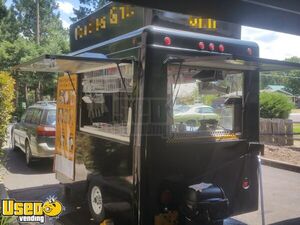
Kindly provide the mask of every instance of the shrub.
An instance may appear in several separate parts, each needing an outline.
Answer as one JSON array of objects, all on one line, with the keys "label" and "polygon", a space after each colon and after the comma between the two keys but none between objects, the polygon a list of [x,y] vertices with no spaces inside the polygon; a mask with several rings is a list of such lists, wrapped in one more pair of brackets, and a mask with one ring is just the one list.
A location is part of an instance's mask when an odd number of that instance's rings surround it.
[{"label": "shrub", "polygon": [[15,82],[13,78],[11,77],[9,73],[0,71],[0,149],[2,146],[3,142],[4,142],[7,130],[7,126],[11,118],[11,115],[14,109],[13,103],[14,97],[14,86]]},{"label": "shrub", "polygon": [[289,114],[294,107],[294,105],[289,98],[285,95],[280,93],[272,92],[262,92],[260,95],[260,116],[263,118],[279,118],[284,119],[288,118]]}]

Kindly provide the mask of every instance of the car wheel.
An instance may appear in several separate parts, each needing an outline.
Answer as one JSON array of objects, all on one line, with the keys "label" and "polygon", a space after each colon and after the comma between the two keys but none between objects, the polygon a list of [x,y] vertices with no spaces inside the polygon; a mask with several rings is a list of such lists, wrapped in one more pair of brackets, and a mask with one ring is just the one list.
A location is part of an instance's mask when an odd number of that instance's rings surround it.
[{"label": "car wheel", "polygon": [[28,142],[29,141],[26,141],[25,148],[25,152],[26,162],[27,166],[30,166],[32,162],[32,155],[30,146]]},{"label": "car wheel", "polygon": [[98,223],[99,223],[103,222],[105,218],[104,209],[103,199],[99,182],[95,180],[92,180],[90,183],[88,191],[88,202],[89,210],[94,220]]},{"label": "car wheel", "polygon": [[16,150],[15,139],[15,137],[12,131],[11,136],[11,148],[12,150]]}]

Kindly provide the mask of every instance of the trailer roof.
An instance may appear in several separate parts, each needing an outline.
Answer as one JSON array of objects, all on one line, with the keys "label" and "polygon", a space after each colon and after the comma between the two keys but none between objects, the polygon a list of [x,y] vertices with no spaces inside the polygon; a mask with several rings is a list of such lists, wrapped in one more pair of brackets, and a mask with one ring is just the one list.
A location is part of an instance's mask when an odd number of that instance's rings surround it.
[{"label": "trailer roof", "polygon": [[271,30],[298,35],[300,35],[300,5],[298,0],[291,0],[287,1],[279,0],[229,0],[226,1],[222,0],[184,0],[186,1],[178,0],[151,0],[153,1],[145,0],[115,0],[115,1],[139,6],[171,11],[189,14],[197,16],[211,17],[215,19],[248,26]]}]

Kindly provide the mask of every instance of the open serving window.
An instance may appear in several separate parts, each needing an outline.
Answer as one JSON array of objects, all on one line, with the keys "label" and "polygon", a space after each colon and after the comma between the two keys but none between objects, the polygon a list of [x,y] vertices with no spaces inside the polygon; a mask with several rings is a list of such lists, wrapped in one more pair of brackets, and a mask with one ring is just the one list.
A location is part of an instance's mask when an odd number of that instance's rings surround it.
[{"label": "open serving window", "polygon": [[194,57],[171,56],[167,61],[168,84],[167,89],[168,102],[167,107],[167,122],[169,125],[169,136],[172,138],[201,138],[214,140],[235,139],[242,137],[242,115],[246,93],[244,89],[244,83],[245,73],[263,71],[280,71],[285,70],[300,69],[300,64],[294,63],[249,57],[235,57],[231,55],[223,54],[225,55],[217,55]]},{"label": "open serving window", "polygon": [[[79,130],[89,133],[102,136],[109,138],[118,139],[125,142],[129,142],[131,118],[131,108],[130,104],[131,100],[133,81],[133,64],[131,60],[124,60],[100,58],[84,57],[60,55],[45,55],[29,62],[16,66],[15,70],[42,72],[63,72],[69,74],[81,74],[80,79],[81,83],[78,85],[80,95],[77,100],[80,106],[79,111]],[[58,110],[58,118],[63,117],[63,109]]]},{"label": "open serving window", "polygon": [[29,62],[13,67],[17,71],[48,72],[55,72],[64,73],[65,76],[58,76],[57,95],[56,126],[55,161],[55,171],[58,176],[62,175],[72,180],[74,179],[74,169],[76,142],[76,128],[79,127],[79,131],[127,143],[129,143],[129,139],[131,124],[131,96],[133,84],[133,60],[124,60],[89,57],[84,57],[60,55],[45,55]]},{"label": "open serving window", "polygon": [[110,65],[103,67],[99,70],[87,72],[83,74],[81,82],[82,88],[80,99],[81,103],[80,120],[80,130],[92,134],[129,143],[129,139],[131,126],[131,116],[132,112],[131,107],[133,84],[133,73],[134,71],[133,64],[125,63]]}]

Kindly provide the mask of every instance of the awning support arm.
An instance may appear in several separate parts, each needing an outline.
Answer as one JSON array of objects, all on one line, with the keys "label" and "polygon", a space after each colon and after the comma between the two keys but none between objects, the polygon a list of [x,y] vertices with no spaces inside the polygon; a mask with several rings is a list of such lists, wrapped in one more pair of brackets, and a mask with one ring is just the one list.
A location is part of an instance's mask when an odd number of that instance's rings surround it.
[{"label": "awning support arm", "polygon": [[75,87],[71,78],[71,76],[70,72],[67,72],[68,76],[72,86],[73,90],[76,96],[77,93],[76,92]]},{"label": "awning support arm", "polygon": [[125,90],[126,94],[128,98],[128,100],[130,100],[129,93],[128,95],[127,89],[125,83],[125,81],[120,68],[119,63],[117,63],[117,66],[119,74],[121,78],[122,83]]}]

